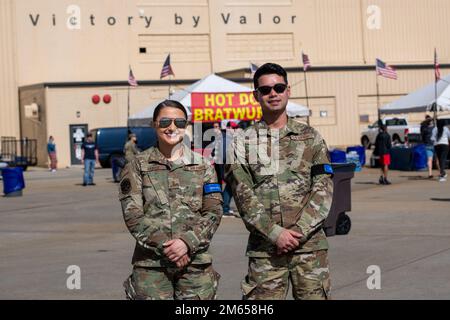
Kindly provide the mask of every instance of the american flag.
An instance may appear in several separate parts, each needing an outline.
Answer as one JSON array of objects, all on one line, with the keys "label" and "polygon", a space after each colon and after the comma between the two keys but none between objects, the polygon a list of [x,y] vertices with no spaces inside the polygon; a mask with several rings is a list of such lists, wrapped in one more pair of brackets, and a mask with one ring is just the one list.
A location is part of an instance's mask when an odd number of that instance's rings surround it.
[{"label": "american flag", "polygon": [[397,80],[397,74],[396,70],[392,67],[388,65],[379,59],[376,59],[376,71],[377,75],[380,75],[386,78],[393,79]]},{"label": "american flag", "polygon": [[254,75],[257,70],[259,67],[255,64],[251,62],[250,63],[250,70],[252,75]]},{"label": "american flag", "polygon": [[164,63],[163,67],[161,71],[160,79],[161,79],[169,75],[174,75],[170,62],[170,55],[169,53]]},{"label": "american flag", "polygon": [[438,61],[437,52],[435,48],[434,57],[434,63],[435,73],[435,77],[436,81],[440,79],[441,77],[440,70],[440,66]]},{"label": "american flag", "polygon": [[133,74],[131,67],[129,68],[129,72],[128,81],[129,85],[134,87],[138,86],[138,84]]},{"label": "american flag", "polygon": [[304,71],[307,71],[311,66],[311,65],[308,55],[307,55],[302,52],[302,58]]}]

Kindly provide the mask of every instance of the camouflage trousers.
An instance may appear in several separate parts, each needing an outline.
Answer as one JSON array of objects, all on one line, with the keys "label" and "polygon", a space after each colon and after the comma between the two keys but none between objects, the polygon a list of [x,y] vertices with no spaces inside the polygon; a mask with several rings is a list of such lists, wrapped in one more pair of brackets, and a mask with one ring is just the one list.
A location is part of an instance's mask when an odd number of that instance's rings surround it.
[{"label": "camouflage trousers", "polygon": [[190,265],[183,269],[162,267],[141,267],[135,266],[131,275],[124,283],[124,286],[127,299],[134,300],[215,300],[218,283],[220,276],[213,268],[210,263],[205,265]]},{"label": "camouflage trousers", "polygon": [[282,300],[286,298],[289,288],[289,282],[292,286],[292,291],[294,299],[305,300],[326,300],[330,299],[330,284],[329,267],[327,254],[327,250],[321,250],[314,252],[283,255],[266,258],[249,258],[249,272],[241,284],[244,300]]}]

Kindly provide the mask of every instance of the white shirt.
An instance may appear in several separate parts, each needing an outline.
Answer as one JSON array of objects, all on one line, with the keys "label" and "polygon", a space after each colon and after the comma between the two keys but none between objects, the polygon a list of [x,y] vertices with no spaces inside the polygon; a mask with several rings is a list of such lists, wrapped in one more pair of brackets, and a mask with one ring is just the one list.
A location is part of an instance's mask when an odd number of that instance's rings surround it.
[{"label": "white shirt", "polygon": [[445,144],[445,145],[449,145],[450,133],[450,129],[449,131],[448,127],[444,127],[443,133],[440,139],[438,141],[437,138],[437,127],[433,128],[431,140],[434,142],[434,145]]}]

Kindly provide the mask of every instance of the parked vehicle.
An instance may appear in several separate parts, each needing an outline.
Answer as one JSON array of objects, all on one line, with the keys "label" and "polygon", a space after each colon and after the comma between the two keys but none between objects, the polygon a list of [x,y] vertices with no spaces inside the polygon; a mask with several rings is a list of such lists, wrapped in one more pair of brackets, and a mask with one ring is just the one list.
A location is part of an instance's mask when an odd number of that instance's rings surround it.
[{"label": "parked vehicle", "polygon": [[[383,124],[387,126],[387,131],[390,136],[393,143],[403,143],[407,141],[407,137],[409,132],[414,132],[418,131],[420,134],[420,125],[409,125],[405,118],[385,118],[381,120]],[[371,125],[369,125],[367,130],[363,131],[361,135],[361,144],[368,149],[375,143],[376,137],[379,132],[379,124],[377,120],[376,122]]]},{"label": "parked vehicle", "polygon": [[131,132],[136,134],[138,147],[140,150],[144,150],[156,145],[157,140],[156,136],[155,129],[150,127],[111,127],[107,128],[98,128],[90,131],[93,135],[94,141],[96,142],[99,153],[99,159],[100,163],[103,168],[110,168],[112,162],[115,158],[124,156],[123,151],[124,146],[128,138],[128,128]]}]

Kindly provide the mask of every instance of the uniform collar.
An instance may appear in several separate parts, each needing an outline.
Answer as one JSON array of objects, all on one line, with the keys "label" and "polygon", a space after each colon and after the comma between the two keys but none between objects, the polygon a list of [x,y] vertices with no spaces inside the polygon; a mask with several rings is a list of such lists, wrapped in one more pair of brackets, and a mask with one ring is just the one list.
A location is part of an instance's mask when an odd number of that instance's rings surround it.
[{"label": "uniform collar", "polygon": [[181,158],[175,161],[169,161],[160,151],[157,147],[152,147],[149,152],[148,158],[148,162],[156,162],[167,166],[172,169],[183,166],[187,165],[196,164],[196,158],[193,152],[183,143],[183,154]]}]

